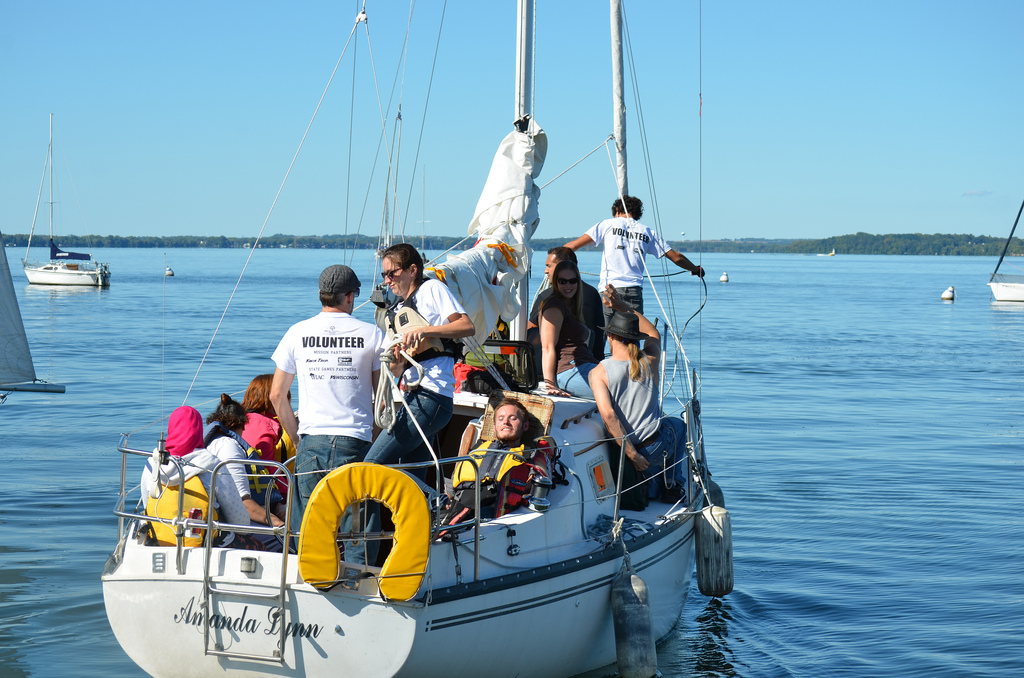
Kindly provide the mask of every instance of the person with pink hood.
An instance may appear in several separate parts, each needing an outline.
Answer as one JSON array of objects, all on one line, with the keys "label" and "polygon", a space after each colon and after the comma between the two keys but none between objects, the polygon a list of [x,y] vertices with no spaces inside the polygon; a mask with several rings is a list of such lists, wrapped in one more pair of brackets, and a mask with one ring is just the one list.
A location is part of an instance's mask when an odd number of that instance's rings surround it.
[{"label": "person with pink hood", "polygon": [[[179,466],[172,460],[159,467],[160,486],[176,486],[185,482],[191,477],[198,476],[209,495],[212,471],[220,460],[203,447],[203,418],[196,409],[188,406],[180,406],[169,417],[165,448],[169,455],[179,458],[185,478],[180,479]],[[222,521],[241,526],[250,526],[249,514],[226,467],[222,467],[218,474],[216,508]],[[153,492],[160,492],[159,488],[155,486],[153,470],[160,451],[156,449],[144,468],[141,479],[142,501],[146,502]]]}]

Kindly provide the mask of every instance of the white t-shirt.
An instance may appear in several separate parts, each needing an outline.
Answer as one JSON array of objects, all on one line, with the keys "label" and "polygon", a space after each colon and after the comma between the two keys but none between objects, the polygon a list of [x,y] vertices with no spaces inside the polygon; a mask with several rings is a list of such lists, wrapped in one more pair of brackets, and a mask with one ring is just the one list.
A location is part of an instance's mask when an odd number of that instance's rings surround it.
[{"label": "white t-shirt", "polygon": [[[447,324],[450,316],[454,314],[466,314],[465,310],[445,284],[433,279],[426,279],[414,294],[416,311],[432,326]],[[424,376],[420,384],[423,388],[447,397],[454,397],[454,358],[445,356],[427,360],[420,363],[424,369]],[[417,375],[416,370],[410,366],[403,375],[403,379],[410,381],[415,379]],[[397,308],[403,308],[404,302],[398,304]]]},{"label": "white t-shirt", "polygon": [[285,334],[272,357],[278,369],[298,376],[299,404],[299,434],[350,436],[367,441],[372,440],[373,406],[372,372],[380,369],[380,355],[384,341],[384,333],[374,325],[355,319],[348,313],[322,312],[316,316],[295,324]]},{"label": "white t-shirt", "polygon": [[586,232],[596,245],[603,246],[604,250],[603,254],[599,290],[603,290],[609,284],[616,288],[642,286],[645,269],[644,258],[649,253],[661,258],[671,249],[663,238],[650,228],[637,221],[621,217],[615,217],[600,222]]}]

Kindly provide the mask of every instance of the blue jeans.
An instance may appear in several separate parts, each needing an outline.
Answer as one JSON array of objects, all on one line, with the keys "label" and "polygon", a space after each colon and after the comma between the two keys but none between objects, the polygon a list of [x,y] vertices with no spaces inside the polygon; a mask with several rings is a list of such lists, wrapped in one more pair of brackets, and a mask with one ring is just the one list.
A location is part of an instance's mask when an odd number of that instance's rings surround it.
[{"label": "blue jeans", "polygon": [[[313,491],[319,482],[329,472],[345,464],[363,461],[371,443],[354,437],[323,435],[303,435],[300,439],[297,449],[295,465],[295,486],[292,492],[292,502],[290,528],[294,533],[300,530],[306,507]],[[341,521],[341,529],[346,532],[351,531],[353,510],[349,509]]]},{"label": "blue jeans", "polygon": [[[643,288],[640,286],[633,286],[629,287],[617,287],[616,291],[620,299],[640,314],[643,314],[644,305],[643,304]],[[604,314],[605,326],[609,323],[614,309],[607,307],[603,307]]]},{"label": "blue jeans", "polygon": [[[366,455],[365,461],[369,463],[388,464],[421,462],[431,460],[427,445],[405,407],[399,405],[394,426],[389,430],[381,431]],[[429,441],[450,421],[453,412],[453,399],[419,387],[404,396],[416,421]],[[377,541],[366,541],[364,552],[362,544],[358,546],[358,556],[354,558],[346,547],[346,561],[361,563],[375,563],[379,545]],[[367,508],[367,522],[372,532],[379,529],[380,521],[379,508],[375,502],[370,502]],[[411,469],[406,471],[425,488],[426,469]]]},{"label": "blue jeans", "polygon": [[556,380],[558,387],[577,397],[593,400],[594,396],[593,392],[589,384],[589,375],[593,368],[597,366],[597,363],[583,363],[556,375]]},{"label": "blue jeans", "polygon": [[[651,464],[644,473],[645,477],[652,478],[661,473],[663,469],[673,464],[678,460],[683,460],[683,456],[680,451],[685,450],[686,432],[686,424],[680,417],[664,417],[657,438],[651,443],[644,447],[637,447],[637,451]],[[674,466],[669,473],[672,481],[685,487],[687,480],[687,465],[684,461]],[[655,498],[660,496],[661,491],[666,485],[665,480],[659,477],[656,482],[648,483],[648,492],[650,497]]]},{"label": "blue jeans", "polygon": [[[450,421],[453,411],[453,399],[438,394],[423,388],[419,388],[404,395],[409,406],[408,410],[399,404],[395,423],[390,431],[382,431],[366,454],[365,461],[371,463],[385,464],[408,463],[427,461],[431,459],[427,445],[409,414],[409,410],[429,441]],[[415,469],[408,472],[423,480],[426,476],[426,469]]]}]

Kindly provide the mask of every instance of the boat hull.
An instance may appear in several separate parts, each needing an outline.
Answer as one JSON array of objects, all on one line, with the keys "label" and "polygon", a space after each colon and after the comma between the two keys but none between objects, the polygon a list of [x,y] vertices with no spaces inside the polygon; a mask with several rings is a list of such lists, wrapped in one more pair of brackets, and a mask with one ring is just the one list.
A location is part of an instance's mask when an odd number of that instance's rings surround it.
[{"label": "boat hull", "polygon": [[[615,663],[615,643],[610,602],[610,584],[622,565],[622,551],[616,546],[600,546],[589,555],[464,584],[436,585],[450,578],[450,572],[433,572],[425,582],[435,582],[434,589],[410,602],[388,602],[376,595],[372,579],[364,580],[357,591],[340,586],[322,593],[290,574],[285,597],[286,636],[282,661],[265,661],[212,655],[205,650],[204,625],[209,626],[211,648],[272,657],[281,631],[275,616],[276,597],[258,601],[216,594],[210,622],[202,618],[204,548],[185,549],[184,574],[175,573],[175,548],[147,547],[128,541],[121,561],[110,557],[102,580],[107,616],[121,646],[140,667],[153,676],[278,675],[381,677],[479,675],[485,670],[489,678],[521,676],[564,678]],[[662,638],[674,627],[686,596],[694,566],[694,517],[685,515],[628,544],[632,565],[649,586],[655,637]],[[280,580],[281,555],[214,549],[215,585],[234,590],[275,594]],[[242,557],[259,559],[259,581],[237,572]],[[167,572],[153,573],[157,558],[167,565]],[[439,556],[452,550],[446,543],[433,546]],[[289,556],[288,573],[297,572],[294,556]]]},{"label": "boat hull", "polygon": [[110,275],[109,271],[105,266],[98,268],[83,268],[73,269],[60,264],[35,267],[25,266],[24,271],[30,284],[88,286],[105,287],[109,286]]},{"label": "boat hull", "polygon": [[989,282],[988,284],[996,301],[1009,302],[1024,302],[1024,283]]}]

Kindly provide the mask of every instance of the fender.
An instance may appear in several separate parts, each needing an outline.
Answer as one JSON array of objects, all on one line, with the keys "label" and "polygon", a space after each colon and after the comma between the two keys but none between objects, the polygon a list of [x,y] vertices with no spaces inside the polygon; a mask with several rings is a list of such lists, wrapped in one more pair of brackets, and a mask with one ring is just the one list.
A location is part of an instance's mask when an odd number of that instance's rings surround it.
[{"label": "fender", "polygon": [[312,493],[302,522],[298,553],[299,574],[303,580],[319,589],[326,590],[337,584],[341,568],[336,536],[344,512],[353,503],[362,499],[374,499],[391,509],[395,526],[393,547],[379,575],[379,587],[382,597],[393,600],[409,600],[415,596],[425,575],[430,543],[430,512],[423,492],[413,479],[404,472],[383,465],[367,463],[351,463],[335,469],[321,480]]}]

